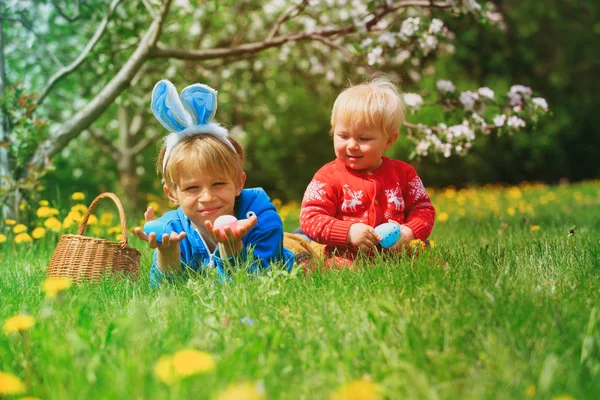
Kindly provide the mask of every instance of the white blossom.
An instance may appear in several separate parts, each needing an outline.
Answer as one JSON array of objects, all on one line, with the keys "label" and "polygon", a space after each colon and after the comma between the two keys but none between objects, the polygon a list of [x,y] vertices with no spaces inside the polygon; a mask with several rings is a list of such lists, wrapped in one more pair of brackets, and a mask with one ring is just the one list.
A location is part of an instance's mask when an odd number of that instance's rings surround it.
[{"label": "white blossom", "polygon": [[459,100],[463,105],[465,111],[472,111],[476,102],[479,98],[479,96],[477,93],[470,91],[465,91],[460,94]]},{"label": "white blossom", "polygon": [[410,17],[403,21],[403,22],[401,26],[400,33],[401,37],[405,38],[404,39],[408,38],[412,36],[418,31],[420,22],[420,18],[418,17]]},{"label": "white blossom", "polygon": [[547,112],[548,110],[548,106],[547,102],[544,98],[538,97],[536,97],[531,100],[534,105]]},{"label": "white blossom", "polygon": [[426,156],[428,155],[428,150],[431,145],[431,142],[425,140],[421,140],[418,144],[415,149],[415,151],[417,155]]},{"label": "white blossom", "polygon": [[446,94],[451,93],[455,91],[455,86],[451,81],[447,80],[438,80],[436,84],[437,88],[442,95]]},{"label": "white blossom", "polygon": [[478,89],[478,94],[481,96],[489,99],[492,100],[494,99],[494,93],[490,88],[486,87],[482,87]]},{"label": "white blossom", "polygon": [[469,125],[468,121],[463,121],[463,123],[459,125],[450,126],[448,129],[448,133],[452,135],[455,138],[464,138],[470,141],[475,139],[475,134]]},{"label": "white blossom", "polygon": [[500,127],[504,126],[504,125],[506,121],[506,115],[502,114],[503,115],[496,115],[498,116],[494,117],[493,122],[495,126]]},{"label": "white blossom", "polygon": [[419,45],[424,54],[425,55],[426,55],[433,50],[435,50],[438,44],[438,40],[435,36],[429,35],[423,35],[419,40]]},{"label": "white blossom", "polygon": [[385,44],[386,44],[390,47],[394,47],[396,44],[396,36],[392,33],[388,31],[387,32],[383,32],[379,37],[379,42]]},{"label": "white blossom", "polygon": [[411,55],[410,51],[406,50],[401,50],[401,51],[397,53],[397,54],[393,59],[392,61],[395,63],[400,64],[404,63],[407,59],[409,59]]},{"label": "white blossom", "polygon": [[373,42],[372,38],[368,37],[367,37],[360,43],[360,47],[363,48],[369,47]]},{"label": "white blossom", "polygon": [[513,115],[508,118],[507,122],[507,126],[510,128],[516,129],[517,130],[521,127],[525,127],[526,125],[525,121],[524,121],[518,117]]},{"label": "white blossom", "polygon": [[383,50],[381,47],[377,46],[370,51],[367,56],[369,65],[382,64],[384,60],[383,61],[382,53],[383,55]]},{"label": "white blossom", "polygon": [[440,19],[434,18],[431,22],[429,28],[429,33],[434,34],[434,35],[438,33],[442,30],[444,24],[443,23]]},{"label": "white blossom", "polygon": [[424,102],[423,98],[419,95],[415,93],[405,93],[403,96],[404,101],[407,106],[416,110],[417,110],[422,106]]}]

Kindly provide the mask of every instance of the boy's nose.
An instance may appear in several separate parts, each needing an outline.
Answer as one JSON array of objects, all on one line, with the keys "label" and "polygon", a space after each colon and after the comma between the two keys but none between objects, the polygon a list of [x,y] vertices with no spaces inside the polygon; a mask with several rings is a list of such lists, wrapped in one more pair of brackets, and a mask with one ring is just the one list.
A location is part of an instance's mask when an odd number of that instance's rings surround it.
[{"label": "boy's nose", "polygon": [[213,195],[212,191],[209,189],[205,189],[200,193],[199,200],[199,201],[204,202],[212,200],[214,196]]}]

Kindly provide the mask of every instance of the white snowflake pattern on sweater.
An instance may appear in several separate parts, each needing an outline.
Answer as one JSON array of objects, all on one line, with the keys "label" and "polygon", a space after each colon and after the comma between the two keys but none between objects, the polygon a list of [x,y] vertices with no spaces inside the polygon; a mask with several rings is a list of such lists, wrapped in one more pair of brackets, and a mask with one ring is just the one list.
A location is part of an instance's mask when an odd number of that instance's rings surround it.
[{"label": "white snowflake pattern on sweater", "polygon": [[413,197],[413,201],[415,202],[420,200],[425,197],[427,197],[427,194],[424,186],[421,180],[418,176],[416,176],[408,183],[409,189],[409,194]]},{"label": "white snowflake pattern on sweater", "polygon": [[316,180],[311,181],[306,190],[304,195],[303,202],[306,202],[316,200],[323,201],[323,195],[325,195],[325,190],[322,188],[327,184]]}]

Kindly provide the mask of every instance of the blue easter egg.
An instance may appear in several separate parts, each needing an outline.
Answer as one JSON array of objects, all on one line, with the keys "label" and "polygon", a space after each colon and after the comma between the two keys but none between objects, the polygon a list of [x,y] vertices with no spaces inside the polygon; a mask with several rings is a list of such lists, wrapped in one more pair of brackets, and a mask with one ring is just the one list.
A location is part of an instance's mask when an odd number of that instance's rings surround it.
[{"label": "blue easter egg", "polygon": [[158,243],[162,242],[162,237],[164,233],[168,233],[166,231],[166,224],[158,220],[150,220],[152,221],[147,221],[144,225],[144,232],[148,235],[153,232],[156,233],[156,239]]},{"label": "blue easter egg", "polygon": [[398,240],[400,236],[400,228],[398,224],[392,223],[383,223],[375,228],[375,232],[381,237],[380,245],[385,248],[392,247]]}]

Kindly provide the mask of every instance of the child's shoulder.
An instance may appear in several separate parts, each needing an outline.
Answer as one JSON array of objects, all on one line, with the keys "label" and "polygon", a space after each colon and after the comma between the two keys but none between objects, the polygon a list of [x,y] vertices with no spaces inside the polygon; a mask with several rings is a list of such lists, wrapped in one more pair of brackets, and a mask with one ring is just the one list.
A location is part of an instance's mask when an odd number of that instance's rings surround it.
[{"label": "child's shoulder", "polygon": [[260,187],[253,188],[247,188],[243,189],[238,198],[238,214],[245,214],[251,211],[257,214],[271,208],[275,209],[271,202],[270,198],[264,189]]}]

